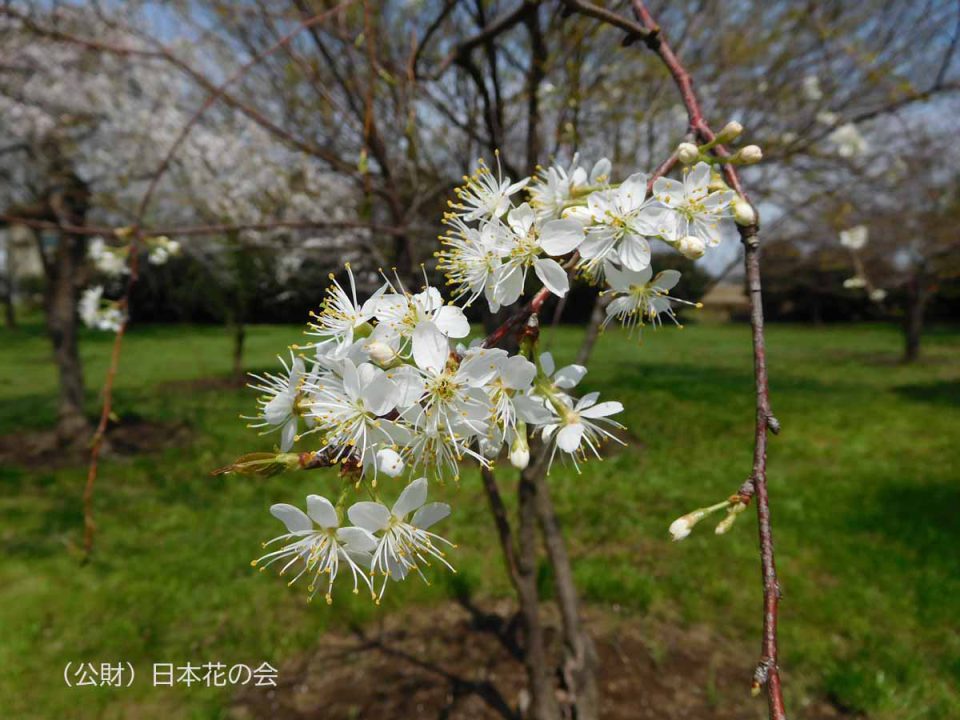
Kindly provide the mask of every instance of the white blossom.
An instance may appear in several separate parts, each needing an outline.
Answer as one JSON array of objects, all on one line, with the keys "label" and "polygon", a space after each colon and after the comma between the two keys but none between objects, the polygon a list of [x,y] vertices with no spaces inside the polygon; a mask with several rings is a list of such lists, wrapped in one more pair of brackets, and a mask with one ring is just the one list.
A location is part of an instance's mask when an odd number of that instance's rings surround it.
[{"label": "white blossom", "polygon": [[660,315],[667,315],[675,324],[679,325],[671,306],[672,301],[695,306],[698,304],[669,297],[669,292],[679,281],[681,274],[675,270],[667,270],[660,272],[653,278],[651,268],[638,272],[626,270],[619,271],[611,267],[607,272],[607,277],[614,299],[607,305],[604,326],[615,319],[624,326],[633,329],[648,323],[656,326],[662,323]]},{"label": "white blossom", "polygon": [[279,549],[268,553],[250,563],[262,570],[279,561],[284,561],[279,575],[284,575],[290,568],[300,564],[299,572],[289,581],[290,586],[306,573],[312,575],[309,587],[310,599],[314,596],[325,573],[327,577],[326,602],[332,603],[332,591],[341,563],[345,563],[353,578],[353,592],[358,593],[360,581],[373,592],[372,582],[367,572],[372,562],[372,552],[377,546],[377,541],[369,531],[358,527],[341,527],[338,513],[328,499],[317,495],[308,495],[306,513],[291,504],[276,504],[270,507],[270,512],[285,525],[288,532],[264,543],[264,548],[276,542],[286,543]]},{"label": "white blossom", "polygon": [[307,410],[304,403],[304,392],[305,368],[303,359],[292,355],[289,366],[282,357],[278,357],[284,369],[283,374],[264,373],[263,375],[251,374],[251,377],[260,383],[248,385],[262,394],[258,401],[260,412],[258,416],[249,419],[259,421],[249,425],[256,428],[265,427],[267,432],[279,429],[281,434],[280,449],[285,452],[291,449],[296,438],[299,424],[299,419]]},{"label": "white blossom", "polygon": [[869,235],[869,231],[867,227],[863,225],[858,225],[839,232],[839,237],[841,245],[853,251],[858,251],[864,248],[868,241]]},{"label": "white blossom", "polygon": [[[384,576],[377,599],[378,603],[384,594],[388,579],[399,581],[405,579],[409,572],[415,571],[423,577],[422,566],[429,566],[433,559],[454,571],[438,544],[444,544],[453,547],[452,543],[427,529],[451,514],[449,505],[437,502],[426,504],[428,484],[424,477],[410,483],[403,491],[391,509],[379,502],[371,501],[358,502],[349,508],[348,515],[352,523],[372,534],[380,534],[373,555],[371,571]],[[413,516],[408,523],[407,518],[412,512]]]},{"label": "white blossom", "polygon": [[[674,222],[666,225],[669,229],[664,238],[675,244],[688,236],[699,238],[708,247],[716,247],[723,238],[723,225],[733,220],[730,206],[736,194],[729,190],[710,190],[711,170],[707,163],[699,163],[691,169],[685,169],[682,182],[667,178],[658,178],[654,184],[653,193],[658,201],[673,211]],[[639,270],[643,267],[630,267],[629,269]]]},{"label": "white blossom", "polygon": [[472,175],[464,178],[465,184],[456,189],[457,203],[450,203],[450,207],[466,222],[474,221],[483,218],[498,218],[504,215],[510,207],[510,197],[526,187],[529,177],[512,184],[511,179],[503,177],[499,164],[499,153],[497,156],[498,172],[495,177],[483,160],[478,161],[478,167]]},{"label": "white blossom", "polygon": [[593,193],[587,199],[587,206],[575,208],[568,215],[586,224],[586,238],[578,248],[582,259],[578,266],[591,276],[600,275],[605,264],[613,264],[635,270],[641,270],[650,264],[651,252],[647,237],[666,236],[673,234],[674,219],[662,204],[653,198],[647,198],[647,174],[638,172],[628,178],[618,187]]}]

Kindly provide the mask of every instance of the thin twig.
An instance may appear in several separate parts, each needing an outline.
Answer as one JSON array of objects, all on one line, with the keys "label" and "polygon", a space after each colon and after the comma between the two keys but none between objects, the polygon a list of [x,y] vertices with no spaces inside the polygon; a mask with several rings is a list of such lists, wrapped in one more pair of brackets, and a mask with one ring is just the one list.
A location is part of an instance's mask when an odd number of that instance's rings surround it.
[{"label": "thin twig", "polygon": [[[758,226],[739,227],[745,250],[745,268],[750,295],[755,377],[756,415],[754,457],[751,477],[741,488],[746,499],[749,491],[756,495],[764,598],[763,634],[761,659],[754,677],[755,687],[766,686],[770,720],[786,720],[778,662],[777,622],[780,587],[777,580],[766,472],[767,432],[779,432],[779,423],[771,412],[767,373],[759,262]],[[693,78],[673,50],[642,0],[631,0],[635,15],[647,33],[641,36],[648,48],[657,54],[668,70],[679,91],[688,115],[689,132],[702,142],[712,142],[715,136],[705,119],[694,87]],[[628,32],[625,44],[633,40],[621,17],[614,19],[584,10],[579,0],[564,0],[564,5],[571,10],[595,17]],[[723,174],[729,186],[749,202],[735,167],[727,163],[722,165]],[[712,150],[720,158],[730,157],[725,148],[719,145]]]}]

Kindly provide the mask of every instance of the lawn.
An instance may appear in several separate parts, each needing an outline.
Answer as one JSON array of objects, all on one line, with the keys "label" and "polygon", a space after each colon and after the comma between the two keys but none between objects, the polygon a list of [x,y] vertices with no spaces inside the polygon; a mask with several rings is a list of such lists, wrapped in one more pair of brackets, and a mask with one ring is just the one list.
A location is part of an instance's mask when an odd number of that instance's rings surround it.
[{"label": "lawn", "polygon": [[[223,689],[152,689],[149,680],[151,662],[278,663],[316,644],[324,630],[365,622],[405,605],[437,603],[466,587],[484,598],[508,593],[476,473],[465,474],[462,484],[433,490],[455,507],[444,528],[456,543],[457,580],[437,572],[430,586],[415,581],[392,587],[381,607],[339,591],[332,606],[304,603],[305,589],[253,571],[249,563],[280,527],[266,510],[275,501],[302,503],[306,493],[330,491],[334,481],[322,472],[257,479],[209,476],[208,471],[247,451],[269,448],[237,418],[253,408],[251,391],[186,382],[225,374],[230,366],[229,340],[221,327],[135,327],[126,340],[115,405],[119,416],[189,424],[190,440],[157,452],[105,461],[96,494],[97,548],[90,564],[79,563],[83,466],[41,471],[0,464],[0,716],[20,718],[101,717],[220,717],[227,695]],[[960,710],[960,330],[930,332],[921,364],[899,366],[900,336],[886,326],[773,327],[768,331],[773,407],[784,428],[770,449],[770,486],[784,597],[781,618],[783,664],[792,716],[803,717],[808,698],[828,696],[840,707],[880,719],[957,718]],[[754,517],[746,514],[727,536],[715,537],[708,522],[682,543],[671,544],[665,528],[681,513],[725,498],[743,481],[750,466],[753,416],[752,363],[747,326],[693,325],[646,334],[642,345],[615,331],[602,337],[584,387],[622,401],[634,445],[582,471],[556,466],[551,477],[584,596],[599,611],[611,607],[681,626],[704,624],[717,629],[726,642],[757,648],[760,593]],[[0,332],[0,434],[46,428],[54,418],[55,377],[46,340],[38,324]],[[132,688],[69,689],[63,684],[63,667],[69,662],[132,662],[139,675]],[[300,338],[296,327],[258,326],[248,333],[248,366],[269,368],[276,351]],[[112,338],[88,333],[81,338],[92,412]],[[573,357],[581,331],[564,327],[552,347],[561,362]]]}]

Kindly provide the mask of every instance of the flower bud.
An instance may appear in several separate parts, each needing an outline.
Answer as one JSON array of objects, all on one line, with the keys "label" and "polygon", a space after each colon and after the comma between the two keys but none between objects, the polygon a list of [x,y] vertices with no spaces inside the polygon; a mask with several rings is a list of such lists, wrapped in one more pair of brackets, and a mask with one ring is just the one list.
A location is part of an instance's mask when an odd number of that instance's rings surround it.
[{"label": "flower bud", "polygon": [[716,138],[717,142],[723,144],[731,142],[740,136],[743,131],[743,127],[739,122],[731,121],[724,126],[717,135]]},{"label": "flower bud", "polygon": [[757,218],[756,213],[750,203],[741,197],[737,197],[732,204],[735,222],[739,225],[744,226],[755,225]]},{"label": "flower bud", "polygon": [[856,277],[852,277],[844,280],[843,287],[847,289],[860,289],[866,287],[866,282],[864,278],[858,276]]},{"label": "flower bud", "polygon": [[870,292],[869,297],[871,301],[878,302],[882,302],[886,298],[887,294],[885,290],[881,288],[876,288]]},{"label": "flower bud", "polygon": [[728,508],[727,514],[715,528],[715,534],[720,535],[724,534],[730,530],[737,518],[737,516],[745,510],[747,506],[745,503],[735,503]]},{"label": "flower bud", "polygon": [[527,438],[527,433],[526,424],[522,421],[518,423],[515,437],[511,445],[509,457],[511,464],[516,468],[522,470],[528,466],[530,458],[530,453]]},{"label": "flower bud", "polygon": [[383,342],[379,341],[373,341],[364,345],[364,348],[373,362],[382,367],[390,366],[397,358],[397,354],[390,346]]},{"label": "flower bud", "polygon": [[760,162],[763,156],[761,148],[756,145],[748,145],[740,150],[735,157],[743,164],[754,164]]},{"label": "flower bud", "polygon": [[677,157],[680,162],[685,165],[690,165],[696,163],[700,156],[700,152],[697,146],[692,143],[684,142],[685,143],[680,143],[677,149]]},{"label": "flower bud", "polygon": [[685,515],[674,521],[669,527],[669,531],[674,541],[679,541],[689,536],[693,528],[707,513],[704,509],[699,509]]},{"label": "flower bud", "polygon": [[680,238],[676,245],[677,250],[683,255],[690,259],[698,259],[704,255],[706,248],[704,241],[698,237],[691,235]]},{"label": "flower bud", "polygon": [[377,470],[385,474],[390,477],[396,477],[404,470],[404,463],[400,455],[392,449],[385,448],[378,451],[376,455],[376,460]]}]

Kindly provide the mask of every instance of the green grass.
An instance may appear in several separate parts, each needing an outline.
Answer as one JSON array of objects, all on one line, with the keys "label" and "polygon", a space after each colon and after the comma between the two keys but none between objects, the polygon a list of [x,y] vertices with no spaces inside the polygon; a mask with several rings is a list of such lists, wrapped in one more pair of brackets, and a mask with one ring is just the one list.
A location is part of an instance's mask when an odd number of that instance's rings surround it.
[{"label": "green grass", "polygon": [[[458,579],[436,573],[432,586],[413,582],[391,588],[381,609],[339,591],[333,606],[303,603],[305,590],[251,570],[249,561],[278,529],[266,508],[277,501],[301,503],[308,492],[330,492],[334,481],[322,472],[257,479],[208,476],[207,471],[242,453],[268,447],[236,417],[253,406],[249,391],[160,389],[163,383],[227,373],[230,343],[221,328],[136,327],[127,339],[117,386],[117,413],[191,424],[195,436],[188,446],[103,463],[96,496],[98,543],[92,563],[79,565],[76,547],[83,531],[80,504],[85,468],[35,472],[0,465],[0,717],[219,717],[229,696],[217,689],[153,690],[149,678],[150,662],[279,663],[314,644],[322,631],[368,620],[403,604],[438,602],[465,586],[487,596],[508,592],[475,473],[467,473],[460,487],[434,489],[455,507],[444,528],[457,544]],[[960,718],[960,363],[960,332],[943,330],[928,336],[925,360],[912,368],[896,364],[901,339],[892,327],[860,326],[827,328],[772,327],[768,333],[773,405],[784,432],[771,443],[770,480],[779,566],[785,592],[781,618],[783,664],[790,703],[800,718],[806,696],[828,694],[843,706],[883,719]],[[551,478],[584,595],[591,602],[680,623],[707,623],[726,641],[758,646],[759,581],[753,513],[743,516],[731,533],[718,539],[707,522],[683,543],[670,544],[665,528],[677,515],[728,496],[745,478],[751,463],[753,404],[749,328],[702,325],[647,334],[641,346],[614,332],[602,338],[584,386],[623,401],[634,444],[629,450],[584,467],[582,476],[558,466]],[[55,377],[46,340],[38,325],[0,333],[0,434],[49,427],[54,417]],[[139,675],[132,689],[67,689],[61,675],[67,661],[118,662],[132,661]],[[276,352],[300,336],[297,328],[260,326],[249,331],[249,367],[269,367]],[[112,338],[89,334],[81,341],[93,411]],[[579,330],[563,329],[553,342],[559,361],[570,360],[579,341]]]}]

